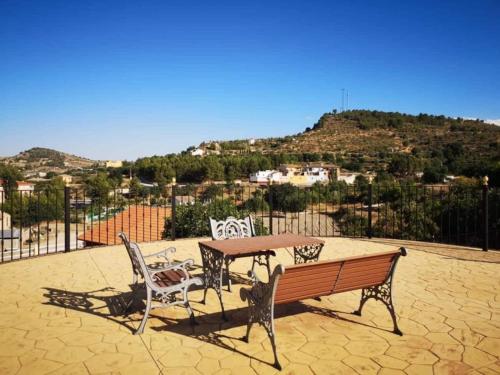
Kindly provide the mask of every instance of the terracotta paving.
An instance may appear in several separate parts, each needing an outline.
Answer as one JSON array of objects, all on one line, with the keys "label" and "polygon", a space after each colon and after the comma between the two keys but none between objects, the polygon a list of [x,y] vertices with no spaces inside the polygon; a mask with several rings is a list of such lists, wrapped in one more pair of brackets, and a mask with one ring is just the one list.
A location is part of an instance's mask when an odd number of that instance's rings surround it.
[{"label": "terracotta paving", "polygon": [[[216,293],[210,289],[206,306],[198,303],[202,296],[202,290],[191,291],[190,296],[199,325],[191,328],[185,309],[181,307],[154,310],[143,335],[135,337],[132,333],[142,315],[139,311],[128,317],[121,315],[123,301],[130,292],[131,271],[129,262],[123,246],[112,246],[42,257],[0,265],[0,374],[158,374],[265,374],[278,373],[270,364],[273,358],[270,343],[262,327],[254,326],[248,345],[239,339],[245,333],[246,311],[238,290],[243,284],[250,260],[237,260],[231,267],[235,281],[233,292],[223,292],[230,321],[222,323]],[[454,250],[450,248],[418,245],[407,244],[408,256],[400,260],[395,278],[394,297],[402,337],[391,334],[391,317],[380,302],[368,301],[361,317],[351,315],[359,302],[360,291],[356,291],[282,306],[277,309],[276,325],[278,350],[284,374],[500,374],[500,268],[497,255],[487,256],[476,250]],[[389,242],[379,243],[336,238],[327,240],[322,259],[394,249],[396,244]],[[180,240],[175,242],[177,260],[192,257],[200,264],[197,240]],[[143,251],[147,253],[172,245],[166,241],[142,245]],[[284,250],[272,261],[291,265],[292,257]],[[199,266],[192,273],[201,273]]]}]

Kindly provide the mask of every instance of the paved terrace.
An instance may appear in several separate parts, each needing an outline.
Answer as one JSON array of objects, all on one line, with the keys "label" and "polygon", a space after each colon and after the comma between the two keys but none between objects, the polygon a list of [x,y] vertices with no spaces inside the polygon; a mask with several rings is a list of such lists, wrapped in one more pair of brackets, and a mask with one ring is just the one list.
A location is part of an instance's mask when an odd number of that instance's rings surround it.
[{"label": "paved terrace", "polygon": [[[129,260],[122,246],[112,246],[42,257],[0,265],[0,374],[85,374],[89,373],[156,374],[268,374],[278,372],[269,365],[273,360],[270,344],[263,328],[254,326],[249,345],[239,340],[245,331],[246,313],[238,291],[242,284],[236,283],[233,293],[225,292],[224,297],[231,321],[221,323],[215,291],[209,290],[207,305],[192,302],[199,325],[191,329],[185,309],[181,307],[154,310],[143,336],[130,334],[143,314],[137,313],[128,318],[120,315],[122,298],[128,293],[131,274]],[[380,302],[369,301],[360,317],[349,314],[358,306],[360,291],[352,292],[278,307],[276,320],[277,342],[284,374],[477,374],[500,374],[500,254],[470,250],[407,244],[409,256],[400,259],[395,278],[395,305],[404,336],[400,337],[388,332],[392,327],[389,314]],[[322,259],[394,249],[396,243],[360,241],[345,239],[327,239]],[[178,259],[192,257],[200,264],[197,240],[180,240],[175,242]],[[232,264],[233,275],[242,280],[251,260],[241,259]],[[143,245],[143,251],[147,253],[172,245],[166,241]],[[274,261],[290,264],[293,258],[283,251]],[[202,290],[190,293],[192,301],[201,300]],[[192,273],[202,272],[198,266]]]}]

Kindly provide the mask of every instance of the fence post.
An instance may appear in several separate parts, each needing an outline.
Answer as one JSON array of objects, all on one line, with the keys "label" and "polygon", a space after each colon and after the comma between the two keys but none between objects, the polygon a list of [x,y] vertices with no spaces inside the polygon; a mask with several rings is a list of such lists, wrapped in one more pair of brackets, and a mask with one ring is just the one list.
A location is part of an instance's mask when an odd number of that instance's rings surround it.
[{"label": "fence post", "polygon": [[273,232],[273,202],[271,190],[272,182],[270,178],[268,181],[268,192],[269,216],[269,223],[270,233],[272,236]]},{"label": "fence post", "polygon": [[176,177],[172,178],[172,192],[171,211],[171,240],[175,242],[176,236]]},{"label": "fence post", "polygon": [[482,185],[483,215],[483,246],[482,251],[488,251],[489,243],[489,232],[488,228],[489,224],[488,201],[488,176],[484,176],[482,180],[483,184]]},{"label": "fence post", "polygon": [[66,253],[70,251],[71,244],[70,239],[70,189],[67,185],[64,188],[64,221],[65,225],[64,232],[64,238],[65,244],[64,248]]},{"label": "fence post", "polygon": [[372,188],[373,176],[369,175],[368,178],[368,234],[368,238],[372,238]]}]

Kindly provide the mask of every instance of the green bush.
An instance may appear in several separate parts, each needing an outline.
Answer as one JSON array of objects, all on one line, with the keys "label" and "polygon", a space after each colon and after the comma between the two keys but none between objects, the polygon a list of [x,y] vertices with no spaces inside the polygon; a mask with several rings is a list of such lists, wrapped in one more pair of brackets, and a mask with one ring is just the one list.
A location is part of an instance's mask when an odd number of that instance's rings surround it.
[{"label": "green bush", "polygon": [[[227,199],[216,199],[208,204],[204,204],[197,202],[191,205],[176,206],[175,234],[177,238],[198,237],[202,237],[211,236],[209,221],[210,217],[220,221],[230,216],[238,218],[243,218],[249,215],[248,210],[239,210],[233,202]],[[256,219],[254,223],[257,236],[268,233],[260,219]],[[172,229],[172,222],[171,218],[166,218],[165,223],[163,236],[165,238],[170,236]]]}]

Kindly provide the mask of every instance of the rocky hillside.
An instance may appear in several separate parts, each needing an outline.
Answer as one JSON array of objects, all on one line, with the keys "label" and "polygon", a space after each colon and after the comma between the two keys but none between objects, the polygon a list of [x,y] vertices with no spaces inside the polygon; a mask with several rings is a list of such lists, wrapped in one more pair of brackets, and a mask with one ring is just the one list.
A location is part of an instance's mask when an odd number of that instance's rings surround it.
[{"label": "rocky hillside", "polygon": [[304,132],[291,136],[277,138],[257,139],[247,146],[242,140],[220,142],[221,149],[228,153],[247,151],[259,151],[263,153],[330,153],[347,158],[361,156],[367,159],[379,159],[388,154],[410,154],[423,156],[429,158],[438,157],[452,145],[458,145],[465,150],[470,158],[500,160],[500,127],[477,120],[468,120],[422,114],[415,116],[392,112],[354,110],[341,113],[326,113],[311,127],[306,128]]},{"label": "rocky hillside", "polygon": [[87,168],[93,166],[96,162],[92,160],[62,152],[50,149],[36,147],[22,152],[14,156],[0,159],[0,162],[17,167],[25,172],[49,172],[62,173],[66,171],[74,169]]}]

